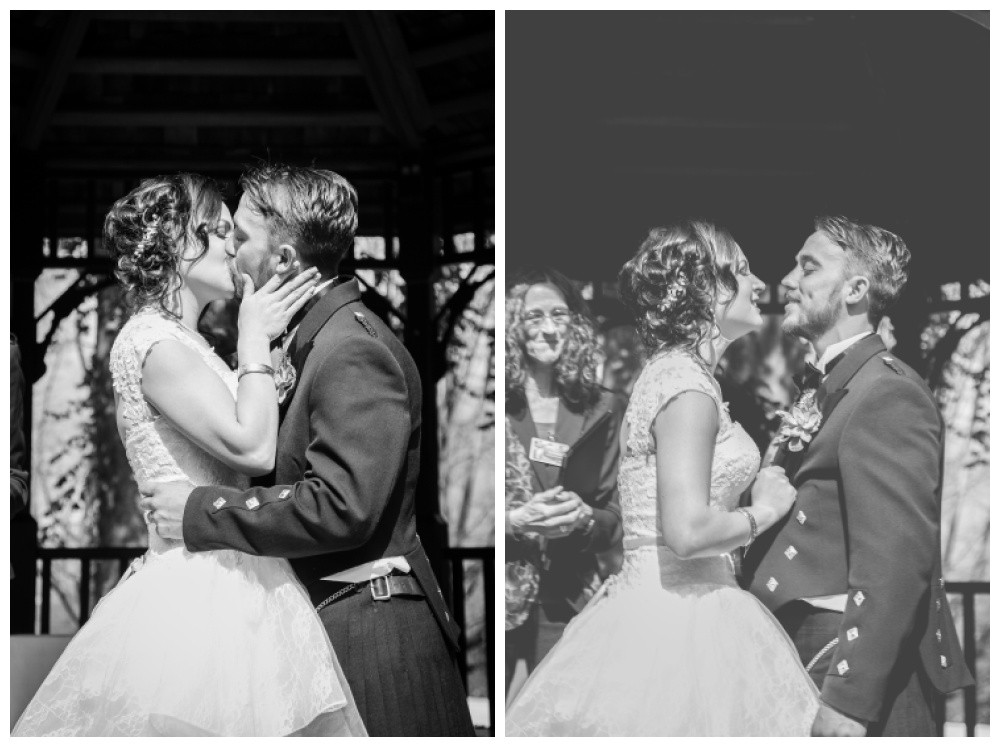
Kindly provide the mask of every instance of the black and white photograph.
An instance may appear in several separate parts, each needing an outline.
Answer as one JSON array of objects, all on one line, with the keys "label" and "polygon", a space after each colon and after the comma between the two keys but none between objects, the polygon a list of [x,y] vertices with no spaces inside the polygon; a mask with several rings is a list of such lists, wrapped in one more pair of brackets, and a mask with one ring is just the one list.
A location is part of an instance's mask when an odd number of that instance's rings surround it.
[{"label": "black and white photograph", "polygon": [[505,736],[989,736],[989,432],[990,428],[989,11],[696,11],[507,12],[505,16],[504,393],[505,732]]},{"label": "black and white photograph", "polygon": [[495,371],[495,13],[491,10],[24,10],[10,10],[10,476],[10,736],[152,737],[157,736],[495,736]]}]

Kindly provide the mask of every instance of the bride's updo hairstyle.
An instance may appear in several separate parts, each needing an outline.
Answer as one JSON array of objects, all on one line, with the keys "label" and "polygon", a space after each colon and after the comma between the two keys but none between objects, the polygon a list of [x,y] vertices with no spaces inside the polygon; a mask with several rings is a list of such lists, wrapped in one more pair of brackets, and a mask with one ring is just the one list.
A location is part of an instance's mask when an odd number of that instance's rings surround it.
[{"label": "bride's updo hairstyle", "polygon": [[734,298],[738,288],[734,267],[739,255],[736,242],[725,229],[705,221],[687,220],[671,227],[652,229],[634,257],[625,264],[619,274],[619,292],[621,300],[634,317],[641,339],[651,352],[666,347],[695,347],[711,334],[716,334],[715,307],[722,293]]},{"label": "bride's updo hairstyle", "polygon": [[131,309],[157,303],[166,313],[171,313],[168,299],[180,287],[179,262],[189,241],[202,249],[193,259],[200,258],[208,249],[208,236],[219,218],[222,206],[221,193],[213,180],[199,175],[182,173],[174,176],[160,176],[145,180],[136,188],[114,203],[104,222],[104,242],[116,264],[116,276],[126,290],[126,301]]}]

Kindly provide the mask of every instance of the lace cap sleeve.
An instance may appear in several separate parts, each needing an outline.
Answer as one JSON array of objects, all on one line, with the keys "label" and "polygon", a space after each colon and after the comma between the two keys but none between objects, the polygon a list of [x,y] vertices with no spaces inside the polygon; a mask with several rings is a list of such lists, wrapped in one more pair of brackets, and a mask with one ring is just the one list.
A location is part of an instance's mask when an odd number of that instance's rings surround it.
[{"label": "lace cap sleeve", "polygon": [[705,370],[685,354],[672,352],[651,361],[643,371],[632,395],[632,404],[629,408],[629,422],[630,446],[636,451],[652,451],[654,442],[652,430],[656,418],[662,410],[680,394],[692,391],[701,392],[709,396],[721,411],[720,399],[713,380]]},{"label": "lace cap sleeve", "polygon": [[153,414],[146,403],[141,391],[142,368],[149,353],[157,343],[166,340],[185,341],[174,325],[156,314],[140,314],[132,317],[121,330],[112,347],[110,361],[113,387],[118,396],[127,422],[132,424],[151,419]]}]

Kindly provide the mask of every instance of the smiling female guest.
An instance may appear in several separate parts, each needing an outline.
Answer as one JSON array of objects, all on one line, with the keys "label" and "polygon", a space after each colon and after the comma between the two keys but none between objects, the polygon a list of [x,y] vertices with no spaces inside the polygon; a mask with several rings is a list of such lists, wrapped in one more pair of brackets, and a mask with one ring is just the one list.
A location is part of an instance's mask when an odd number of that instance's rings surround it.
[{"label": "smiling female guest", "polygon": [[606,574],[600,553],[620,547],[621,527],[617,497],[618,433],[624,409],[624,400],[597,384],[598,346],[584,300],[571,281],[551,269],[528,273],[516,280],[506,297],[506,406],[508,423],[529,459],[533,496],[506,513],[506,561],[533,560],[541,546],[541,574],[536,605],[520,626],[506,635],[507,686],[519,659],[526,660],[529,671],[556,644],[566,624],[583,607]]},{"label": "smiling female guest", "polygon": [[[14,736],[363,736],[365,730],[328,638],[308,596],[286,560],[253,556],[228,549],[192,554],[181,541],[162,539],[148,517],[149,553],[102,600],[62,655],[13,730]],[[232,240],[232,218],[213,182],[195,174],[149,179],[114,204],[105,221],[105,239],[116,260],[117,274],[136,310],[117,337],[111,353],[118,426],[136,480],[154,482],[183,478],[200,485],[247,486],[250,476],[265,474],[273,468],[278,424],[277,392],[268,347],[308,299],[317,277],[307,271],[282,286],[280,276],[256,289],[245,275],[239,317],[239,371],[230,371],[194,328],[209,302],[234,297],[235,287],[228,256]]]},{"label": "smiling female guest", "polygon": [[[787,514],[796,494],[778,467],[758,470],[759,454],[752,440],[729,416],[711,372],[730,341],[763,325],[755,300],[763,285],[750,271],[746,258],[727,231],[704,222],[686,222],[675,227],[654,229],[620,273],[621,297],[636,317],[639,330],[652,355],[636,381],[621,432],[622,454],[619,482],[624,530],[624,564],[566,630],[561,640],[520,691],[507,713],[506,735],[701,736],[808,735],[818,707],[817,693],[784,631],[760,603],[737,586],[728,555]],[[752,481],[753,507],[737,508],[738,497]]]}]

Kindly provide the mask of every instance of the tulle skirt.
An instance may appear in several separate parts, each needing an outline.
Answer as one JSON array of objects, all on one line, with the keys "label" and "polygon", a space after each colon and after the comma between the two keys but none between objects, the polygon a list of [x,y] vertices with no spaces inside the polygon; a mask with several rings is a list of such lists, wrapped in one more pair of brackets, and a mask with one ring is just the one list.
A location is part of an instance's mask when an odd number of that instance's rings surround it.
[{"label": "tulle skirt", "polygon": [[277,736],[365,736],[365,730],[326,633],[306,593],[286,560],[256,557],[228,550],[192,554],[179,546],[159,553],[148,552],[144,564],[102,599],[87,622],[69,644],[13,730],[12,736],[154,736],[177,735]]},{"label": "tulle skirt", "polygon": [[647,585],[603,590],[567,627],[561,640],[534,672],[506,711],[506,734],[512,736],[808,736],[819,704],[817,689],[802,666],[790,638],[756,598],[733,585],[695,584],[669,589]]}]

